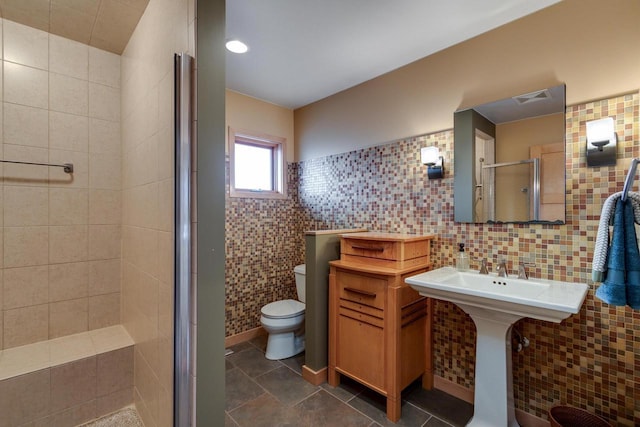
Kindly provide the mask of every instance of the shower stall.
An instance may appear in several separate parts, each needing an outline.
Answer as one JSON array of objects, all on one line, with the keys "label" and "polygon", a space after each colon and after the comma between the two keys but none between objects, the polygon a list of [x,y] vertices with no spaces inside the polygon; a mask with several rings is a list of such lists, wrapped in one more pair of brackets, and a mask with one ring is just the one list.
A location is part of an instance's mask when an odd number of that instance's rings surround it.
[{"label": "shower stall", "polygon": [[[122,2],[98,0],[92,1],[0,2],[2,57],[0,188],[0,426],[43,425],[75,426],[133,404],[145,426],[173,426],[174,390],[175,215],[174,198],[176,180],[174,130],[174,52],[195,52],[195,3],[175,0],[142,0]],[[180,417],[189,420],[191,408]],[[187,328],[194,322],[186,313]],[[191,379],[188,369],[180,375]]]}]

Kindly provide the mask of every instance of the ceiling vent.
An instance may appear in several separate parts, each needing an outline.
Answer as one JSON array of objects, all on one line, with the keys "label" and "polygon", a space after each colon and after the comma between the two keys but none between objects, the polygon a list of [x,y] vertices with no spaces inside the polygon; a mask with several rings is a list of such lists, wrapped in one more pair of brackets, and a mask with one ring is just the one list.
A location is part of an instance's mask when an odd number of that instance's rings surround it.
[{"label": "ceiling vent", "polygon": [[547,99],[551,99],[551,95],[548,89],[541,90],[513,97],[516,102],[521,105]]}]

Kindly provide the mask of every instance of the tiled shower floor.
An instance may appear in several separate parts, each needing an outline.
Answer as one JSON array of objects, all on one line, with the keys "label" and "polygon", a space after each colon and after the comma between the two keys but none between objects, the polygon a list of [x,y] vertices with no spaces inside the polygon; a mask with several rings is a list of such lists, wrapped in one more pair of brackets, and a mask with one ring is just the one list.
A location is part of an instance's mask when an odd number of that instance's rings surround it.
[{"label": "tiled shower floor", "polygon": [[226,357],[226,414],[225,427],[267,427],[286,426],[305,427],[328,426],[351,426],[374,427],[386,426],[439,427],[464,426],[473,414],[473,405],[436,390],[426,391],[417,384],[412,385],[403,393],[402,416],[397,424],[390,423],[385,414],[385,398],[354,382],[344,378],[341,385],[334,388],[325,383],[316,387],[301,378],[301,368],[304,358],[300,356],[280,361],[270,361],[263,356],[267,338],[263,337],[230,348],[235,352]]},{"label": "tiled shower floor", "polygon": [[144,427],[134,408],[126,408],[112,414],[101,418],[95,421],[84,424],[79,427]]}]

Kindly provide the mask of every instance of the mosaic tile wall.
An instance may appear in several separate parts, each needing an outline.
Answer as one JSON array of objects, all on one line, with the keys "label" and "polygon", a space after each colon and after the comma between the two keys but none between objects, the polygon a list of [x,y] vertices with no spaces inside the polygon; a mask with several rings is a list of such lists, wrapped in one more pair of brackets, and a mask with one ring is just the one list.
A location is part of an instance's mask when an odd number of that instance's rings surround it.
[{"label": "mosaic tile wall", "polygon": [[[522,254],[532,254],[536,266],[531,272],[533,277],[590,283],[591,289],[581,312],[560,324],[553,324],[526,319],[516,325],[531,341],[531,348],[513,355],[515,407],[546,419],[548,408],[558,403],[566,403],[587,409],[620,426],[640,425],[640,314],[629,309],[606,306],[593,297],[595,286],[590,280],[591,260],[601,206],[608,195],[622,188],[630,159],[640,155],[638,123],[638,93],[627,95],[568,107],[566,122],[567,212],[565,225],[483,224],[455,224],[453,218],[453,131],[446,131],[396,142],[391,144],[299,163],[299,207],[302,218],[291,221],[300,224],[299,230],[360,227],[389,232],[434,233],[438,236],[432,255],[435,267],[453,264],[453,250],[458,241],[465,240],[472,256],[505,256],[515,265]],[[437,301],[434,322],[435,373],[464,387],[472,387],[474,374],[475,328],[469,317],[452,304]],[[614,117],[619,142],[617,167],[587,168],[584,157],[585,122],[602,117]],[[419,159],[419,148],[436,144],[445,155],[446,179],[429,181]]]},{"label": "mosaic tile wall", "polygon": [[294,266],[304,262],[304,237],[299,218],[297,182],[297,164],[289,164],[287,168],[288,178],[288,195],[286,200],[235,198],[229,197],[229,163],[227,158],[226,167],[227,184],[226,201],[226,226],[225,230],[226,248],[226,336],[231,336],[260,326],[260,308],[269,302],[289,298],[296,299],[295,278],[293,271]]}]

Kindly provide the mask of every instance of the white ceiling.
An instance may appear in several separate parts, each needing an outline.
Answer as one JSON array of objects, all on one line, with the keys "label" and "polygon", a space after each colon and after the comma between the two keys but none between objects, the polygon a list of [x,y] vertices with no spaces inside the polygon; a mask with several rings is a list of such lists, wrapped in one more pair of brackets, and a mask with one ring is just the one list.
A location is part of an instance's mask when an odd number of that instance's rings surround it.
[{"label": "white ceiling", "polygon": [[249,52],[242,55],[226,52],[226,82],[229,89],[285,107],[295,109],[351,87],[558,2],[558,0],[282,0],[226,0],[226,27],[227,39],[240,39],[249,45]]}]

